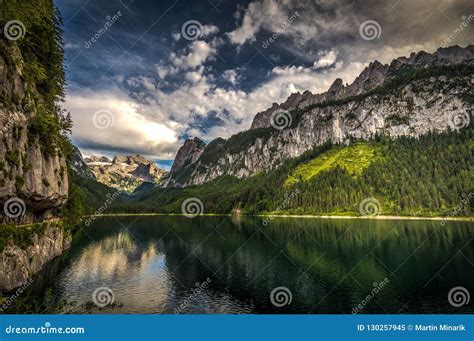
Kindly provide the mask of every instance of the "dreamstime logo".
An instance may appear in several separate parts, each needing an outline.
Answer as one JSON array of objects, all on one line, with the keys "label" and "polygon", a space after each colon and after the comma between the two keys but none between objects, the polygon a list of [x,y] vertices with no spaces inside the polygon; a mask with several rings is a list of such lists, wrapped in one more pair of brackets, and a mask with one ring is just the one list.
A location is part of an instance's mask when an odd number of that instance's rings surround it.
[{"label": "dreamstime logo", "polygon": [[282,130],[286,128],[291,126],[292,122],[292,117],[290,113],[290,112],[280,109],[278,109],[272,113],[270,120],[270,125],[274,128],[278,130]]},{"label": "dreamstime logo", "polygon": [[[474,192],[471,192],[466,196],[449,212],[449,216],[456,216],[463,212],[464,207],[469,203],[471,202],[471,201],[474,197]],[[443,218],[441,222],[441,225],[444,226],[447,222],[448,220],[445,218]]]},{"label": "dreamstime logo", "polygon": [[4,33],[5,37],[9,40],[15,41],[19,39],[24,37],[26,33],[26,29],[24,25],[21,21],[15,20],[10,20],[4,27]]},{"label": "dreamstime logo", "polygon": [[7,134],[10,129],[16,124],[18,123],[18,121],[16,117],[11,117],[7,123],[6,123],[4,127],[0,132],[3,134]]},{"label": "dreamstime logo", "polygon": [[188,296],[178,308],[175,308],[174,313],[178,314],[187,309],[198,297],[209,285],[211,283],[211,279],[207,278],[203,283],[196,282],[195,285],[196,289],[191,289],[192,294]]},{"label": "dreamstime logo", "polygon": [[355,307],[352,310],[352,314],[356,314],[367,306],[368,303],[372,300],[375,295],[389,283],[389,279],[388,278],[384,278],[384,280],[379,283],[375,282],[373,284],[373,288],[369,294]]},{"label": "dreamstime logo", "polygon": [[380,25],[377,21],[373,20],[367,20],[362,23],[359,28],[359,33],[361,37],[365,40],[369,41],[371,40],[378,39],[381,35],[382,30]]},{"label": "dreamstime logo", "polygon": [[15,290],[15,292],[9,297],[5,300],[4,299],[3,304],[4,305],[0,306],[0,312],[2,312],[9,308],[18,298],[33,282],[33,278],[30,278],[26,281],[27,282]]},{"label": "dreamstime logo", "polygon": [[462,16],[461,19],[462,20],[460,25],[453,31],[451,35],[446,38],[441,44],[441,47],[445,47],[449,46],[456,37],[473,21],[474,21],[474,15],[470,14],[469,16]]},{"label": "dreamstime logo", "polygon": [[202,214],[204,210],[203,204],[201,200],[197,198],[189,198],[185,200],[184,200],[181,206],[181,210],[184,215],[189,218],[193,218],[197,216]]},{"label": "dreamstime logo", "polygon": [[280,286],[282,287],[277,287],[272,290],[270,296],[270,300],[273,305],[277,307],[281,307],[292,304],[291,303],[293,298],[292,295],[291,290],[286,287]]},{"label": "dreamstime logo", "polygon": [[97,128],[103,130],[101,129],[106,129],[113,126],[114,122],[114,114],[110,111],[106,109],[101,109],[97,111],[96,111],[93,116],[93,125]]},{"label": "dreamstime logo", "polygon": [[265,49],[269,47],[280,35],[286,32],[288,28],[300,15],[298,11],[294,11],[296,12],[288,18],[281,26],[278,30],[274,32],[270,38],[263,42],[262,47]]},{"label": "dreamstime logo", "polygon": [[458,286],[451,289],[448,294],[448,300],[451,306],[456,307],[460,307],[466,305],[468,305],[470,301],[470,295],[469,291],[465,288],[461,286]]},{"label": "dreamstime logo", "polygon": [[[289,194],[285,192],[285,198],[282,202],[276,209],[273,213],[277,213],[283,210],[290,205],[292,201],[296,199],[297,195],[298,195],[300,190],[296,189]],[[263,226],[268,226],[269,222],[274,218],[270,216],[263,220]]]},{"label": "dreamstime logo", "polygon": [[113,304],[115,299],[113,290],[111,288],[107,287],[100,287],[96,289],[95,289],[92,296],[93,301],[98,307],[102,308],[108,305],[109,305]]},{"label": "dreamstime logo", "polygon": [[7,217],[12,218],[17,218],[25,214],[26,210],[26,206],[23,200],[17,197],[15,197],[8,199],[4,204],[4,212]]},{"label": "dreamstime logo", "polygon": [[470,115],[466,112],[460,112],[456,113],[450,113],[448,116],[448,125],[449,125],[451,129],[459,131],[463,128],[469,126],[470,122]]},{"label": "dreamstime logo", "polygon": [[87,218],[85,222],[85,226],[89,226],[93,221],[95,221],[98,216],[102,215],[113,202],[114,200],[120,196],[119,192],[114,192],[113,194],[109,193],[106,194],[106,199],[101,206],[97,209],[93,215]]},{"label": "dreamstime logo", "polygon": [[379,214],[381,210],[380,206],[380,202],[376,199],[372,197],[364,199],[360,202],[359,207],[359,211],[362,216],[374,216]]},{"label": "dreamstime logo", "polygon": [[182,26],[181,31],[182,36],[187,40],[193,41],[198,39],[201,37],[203,28],[201,23],[199,21],[195,20],[190,20],[185,22]]},{"label": "dreamstime logo", "polygon": [[102,37],[122,15],[123,15],[121,11],[118,11],[117,13],[112,16],[108,15],[106,16],[106,20],[105,24],[101,27],[91,39],[85,42],[85,48],[88,49]]}]

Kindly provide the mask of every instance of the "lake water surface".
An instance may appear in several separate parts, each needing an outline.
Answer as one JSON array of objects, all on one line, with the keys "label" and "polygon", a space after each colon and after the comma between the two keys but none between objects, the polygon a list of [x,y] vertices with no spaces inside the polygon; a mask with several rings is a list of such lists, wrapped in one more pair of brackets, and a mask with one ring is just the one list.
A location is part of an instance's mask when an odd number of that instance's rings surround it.
[{"label": "lake water surface", "polygon": [[[365,313],[473,313],[472,299],[469,305],[457,308],[451,306],[448,301],[448,293],[453,287],[462,286],[474,295],[474,226],[468,222],[449,222],[444,226],[438,221],[377,221],[338,219],[273,218],[266,225],[261,218],[243,217],[199,217],[192,219],[179,216],[149,216],[145,217],[100,217],[75,237],[72,247],[62,256],[50,263],[35,279],[23,298],[32,301],[45,297],[45,291],[52,293],[52,301],[64,300],[70,303],[62,312],[124,313]],[[99,309],[92,303],[94,290],[105,286],[113,292],[115,306]]]}]

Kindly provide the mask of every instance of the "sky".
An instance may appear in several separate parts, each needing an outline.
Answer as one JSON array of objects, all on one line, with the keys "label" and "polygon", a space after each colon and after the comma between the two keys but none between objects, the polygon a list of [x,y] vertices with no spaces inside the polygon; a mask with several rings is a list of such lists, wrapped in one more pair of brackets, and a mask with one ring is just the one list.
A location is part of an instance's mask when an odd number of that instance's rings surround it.
[{"label": "sky", "polygon": [[208,143],[218,137],[227,138],[240,131],[249,129],[255,114],[285,100],[290,94],[307,90],[316,93],[325,92],[337,77],[349,84],[373,60],[388,64],[394,58],[423,50],[431,53],[441,46],[474,44],[474,2],[470,0],[394,0],[365,0],[271,0],[254,1],[208,0],[55,0],[64,21],[64,41],[67,84],[64,107],[71,112],[74,124],[72,140],[86,156],[95,155],[142,154],[168,170],[178,149],[187,138],[198,137]]}]

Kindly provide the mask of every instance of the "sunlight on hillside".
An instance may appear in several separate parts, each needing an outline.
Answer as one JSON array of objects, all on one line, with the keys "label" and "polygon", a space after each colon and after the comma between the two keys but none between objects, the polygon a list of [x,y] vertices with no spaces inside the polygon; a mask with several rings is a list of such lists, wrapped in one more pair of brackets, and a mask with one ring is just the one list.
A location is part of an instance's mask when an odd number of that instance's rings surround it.
[{"label": "sunlight on hillside", "polygon": [[380,157],[380,146],[373,143],[360,142],[350,146],[340,146],[332,148],[330,151],[324,153],[307,163],[303,164],[295,169],[285,182],[285,187],[301,181],[307,181],[321,172],[339,166],[344,168],[354,177],[359,176],[370,164],[375,158]]}]

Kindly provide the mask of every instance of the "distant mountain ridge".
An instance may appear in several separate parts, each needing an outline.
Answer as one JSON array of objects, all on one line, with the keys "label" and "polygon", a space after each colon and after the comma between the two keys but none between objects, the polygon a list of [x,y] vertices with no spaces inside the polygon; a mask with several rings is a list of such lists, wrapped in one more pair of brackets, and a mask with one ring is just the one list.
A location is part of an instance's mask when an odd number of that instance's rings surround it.
[{"label": "distant mountain ridge", "polygon": [[84,162],[88,163],[86,164],[95,163],[112,163],[112,160],[105,156],[97,156],[93,155],[95,156],[86,157],[84,158]]},{"label": "distant mountain ridge", "polygon": [[385,65],[375,61],[369,64],[350,85],[344,85],[341,79],[336,79],[326,93],[314,94],[308,91],[292,94],[283,104],[276,104],[255,116],[250,130],[239,133],[226,140],[219,138],[205,145],[195,139],[186,141],[178,153],[170,173],[161,181],[162,186],[179,187],[206,183],[224,175],[230,175],[242,178],[273,169],[287,159],[296,157],[313,148],[326,142],[339,143],[348,143],[353,139],[367,140],[381,134],[389,137],[418,136],[431,131],[442,132],[448,130],[453,117],[460,114],[470,115],[473,105],[472,89],[474,69],[474,45],[463,48],[456,46],[439,49],[432,54],[424,52],[413,53],[408,57],[400,57]]},{"label": "distant mountain ridge", "polygon": [[145,182],[153,183],[157,183],[166,172],[162,169],[156,166],[154,162],[147,159],[140,155],[120,155],[115,157],[111,160],[104,156],[92,156],[84,158],[84,161],[95,176],[98,181],[108,186],[124,192],[132,193],[134,190]]}]

